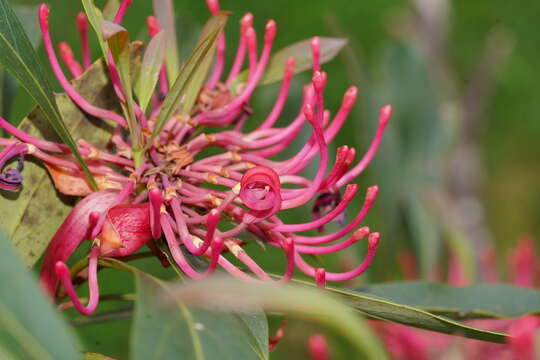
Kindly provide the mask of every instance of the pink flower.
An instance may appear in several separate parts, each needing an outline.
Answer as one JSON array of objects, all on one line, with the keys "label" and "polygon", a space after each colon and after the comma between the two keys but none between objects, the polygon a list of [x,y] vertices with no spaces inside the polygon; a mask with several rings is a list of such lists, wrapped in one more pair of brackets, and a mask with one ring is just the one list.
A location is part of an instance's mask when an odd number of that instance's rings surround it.
[{"label": "pink flower", "polygon": [[[291,57],[284,62],[282,83],[273,108],[261,124],[250,132],[243,130],[251,112],[249,101],[267,69],[277,31],[276,23],[270,19],[259,39],[253,25],[253,16],[247,13],[240,23],[241,33],[234,61],[229,73],[224,73],[226,44],[223,32],[218,38],[215,62],[193,108],[186,114],[176,114],[167,120],[163,130],[151,144],[148,140],[170,88],[166,66],[162,66],[149,115],[135,103],[134,110],[141,133],[129,135],[126,118],[119,113],[93,105],[77,92],[63,72],[53,47],[48,24],[49,9],[43,4],[38,11],[45,48],[55,75],[71,100],[88,115],[110,121],[117,127],[111,135],[112,152],[97,148],[83,139],[79,139],[79,147],[101,191],[92,192],[67,146],[34,138],[0,120],[0,126],[21,141],[18,146],[36,150],[26,153],[45,163],[59,191],[85,197],[73,210],[54,237],[47,251],[41,277],[45,289],[53,295],[60,279],[80,312],[88,314],[95,310],[98,295],[96,265],[98,256],[122,257],[131,254],[146,244],[167,264],[154,242],[163,242],[180,269],[190,277],[199,278],[212,274],[218,266],[233,276],[248,281],[272,281],[268,273],[247,254],[245,243],[237,237],[246,230],[268,245],[282,249],[287,262],[281,282],[290,279],[296,269],[316,279],[321,287],[328,281],[345,281],[360,275],[368,268],[375,254],[381,235],[361,226],[376,198],[379,189],[375,186],[368,189],[361,209],[348,224],[344,224],[346,208],[353,201],[357,201],[358,185],[348,183],[361,174],[376,153],[392,111],[390,105],[381,108],[378,130],[366,154],[355,163],[356,150],[347,146],[339,146],[335,163],[331,165],[329,146],[343,126],[356,100],[358,91],[354,86],[345,92],[341,106],[332,117],[324,102],[328,76],[321,68],[321,41],[317,36],[311,40],[313,72],[311,82],[305,85],[303,101],[294,120],[283,128],[277,126],[290,90],[291,80],[295,73],[295,59]],[[64,263],[85,238],[94,242],[90,255],[89,283],[91,292],[89,304],[85,307],[76,298]],[[368,242],[366,258],[354,269],[341,273],[329,272],[322,268],[315,269],[304,260],[304,254],[326,254],[340,251],[364,239]],[[59,44],[61,58],[73,77],[78,77],[92,65],[88,42],[88,23],[84,15],[78,14],[77,26],[82,44],[81,63],[66,43]],[[313,199],[315,217],[299,224],[286,224],[280,217],[280,211],[305,206]],[[311,130],[311,136],[293,157],[277,161],[274,156],[281,154],[307,125]],[[113,57],[108,57],[110,77],[119,101],[125,105],[127,89],[123,89]],[[322,228],[335,219],[344,225],[336,232],[311,236],[301,233]],[[207,270],[201,271],[193,268],[185,255],[206,257],[209,261]],[[299,174],[318,157],[318,169],[312,180]],[[134,140],[138,135],[148,145],[140,158],[135,158]],[[155,37],[160,31],[159,21],[151,15],[147,22],[150,37]],[[123,0],[113,22],[119,25],[131,2]],[[248,270],[242,270],[223,256],[228,251]],[[218,1],[207,0],[212,15],[221,13]],[[2,140],[7,150],[15,142]],[[214,155],[206,155],[207,148],[214,148]],[[245,64],[247,77],[240,77]],[[11,152],[3,158],[14,156],[20,152]],[[258,50],[257,41],[262,41],[262,51]],[[233,224],[225,229],[224,222]]]}]

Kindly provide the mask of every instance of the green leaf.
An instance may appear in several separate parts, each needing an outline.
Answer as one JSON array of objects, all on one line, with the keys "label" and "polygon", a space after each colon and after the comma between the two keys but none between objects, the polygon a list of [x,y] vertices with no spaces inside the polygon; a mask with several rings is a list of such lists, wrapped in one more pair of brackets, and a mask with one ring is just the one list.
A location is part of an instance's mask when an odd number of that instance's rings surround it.
[{"label": "green leaf", "polygon": [[108,61],[107,55],[108,53],[108,47],[106,41],[103,39],[101,31],[101,24],[105,18],[99,8],[96,7],[93,0],[82,0],[82,4],[88,20],[93,28],[104,57],[105,61]]},{"label": "green leaf", "polygon": [[101,354],[86,352],[88,353],[84,353],[84,359],[87,360],[116,360],[112,358]]},{"label": "green leaf", "polygon": [[108,45],[117,68],[124,95],[126,99],[126,103],[123,107],[126,117],[128,120],[128,125],[132,141],[132,148],[136,150],[141,148],[142,140],[142,134],[139,123],[136,118],[131,82],[130,69],[130,58],[129,35],[126,29],[112,22],[104,20],[101,24],[101,29],[103,37]]},{"label": "green leaf", "polygon": [[[0,193],[0,209],[10,209],[3,212],[0,227],[6,233],[26,265],[30,266],[34,265],[46,248],[50,240],[71,208],[70,199],[64,196],[59,197],[49,177],[48,172],[34,161],[25,161],[22,174],[24,179],[22,190],[18,193]],[[56,95],[56,101],[69,130],[76,138],[82,137],[99,148],[105,147],[113,128],[102,120],[87,117],[65,94]],[[103,108],[115,109],[117,105],[112,87],[109,82],[108,74],[103,62],[99,61],[90,68],[80,77],[72,82],[75,89],[91,103]],[[20,129],[33,136],[54,141],[60,140],[49,125],[41,109],[37,108],[28,115],[19,125]]]},{"label": "green leaf", "polygon": [[375,295],[402,304],[422,309],[434,313],[457,319],[518,317],[528,314],[540,314],[540,291],[532,289],[503,284],[481,284],[465,287],[456,287],[444,284],[421,282],[397,282],[361,287],[359,291]]},{"label": "green leaf", "polygon": [[134,360],[143,359],[172,359],[181,354],[183,359],[231,359],[268,359],[268,346],[266,342],[261,343],[261,339],[256,338],[252,330],[254,326],[263,328],[258,333],[264,335],[266,341],[268,336],[268,330],[265,317],[262,312],[241,315],[190,308],[179,302],[170,307],[164,307],[158,295],[163,291],[169,292],[168,286],[145,274],[137,274],[137,295],[131,343],[132,347],[131,351]]},{"label": "green leaf", "polygon": [[145,111],[151,98],[153,92],[154,92],[163,63],[165,57],[166,43],[165,33],[163,31],[152,38],[146,50],[143,58],[139,76],[135,88],[139,103],[143,111]]},{"label": "green leaf", "polygon": [[[295,58],[296,62],[295,73],[299,73],[312,68],[312,60],[310,44],[311,39],[307,39],[288,46],[278,51],[271,57],[265,73],[259,84],[264,85],[273,83],[282,79],[286,60],[289,56]],[[342,38],[321,37],[321,64],[328,62],[335,58],[347,43],[347,40]],[[244,82],[247,78],[248,72],[246,69],[236,78],[230,88],[234,88],[236,84]]]},{"label": "green leaf", "polygon": [[331,288],[327,290],[340,296],[354,308],[365,315],[378,319],[402,324],[433,331],[461,336],[474,339],[498,343],[505,343],[507,335],[502,333],[484,330],[472,327],[439,315],[433,314],[425,310],[400,303],[384,299],[366,292],[362,289],[358,292],[348,290]]},{"label": "green leaf", "polygon": [[64,123],[54,97],[51,86],[44,74],[45,73],[29,40],[20,22],[6,0],[0,0],[0,63],[11,73],[26,90],[27,92],[42,109],[50,124],[63,141],[71,150],[80,164],[92,187],[97,189],[97,186],[72,137]]},{"label": "green leaf", "polygon": [[182,68],[177,78],[165,99],[155,124],[154,129],[148,143],[151,144],[155,138],[161,131],[166,123],[178,108],[182,100],[182,97],[191,86],[191,82],[198,69],[203,65],[206,58],[212,56],[212,49],[214,49],[219,33],[223,30],[224,22],[213,22],[217,26],[210,31],[208,35],[195,49]]},{"label": "green leaf", "polygon": [[[188,86],[185,92],[185,96],[182,107],[182,113],[189,115],[192,108],[195,103],[211,66],[214,49],[211,50],[210,55],[206,56],[201,64],[195,71],[193,77]],[[202,43],[207,36],[211,34],[214,29],[219,28],[224,28],[228,17],[228,13],[221,12],[210,19],[205,25],[201,32],[197,45],[198,46]]]},{"label": "green leaf", "polygon": [[269,358],[268,351],[268,326],[264,313],[258,309],[247,312],[237,313],[224,313],[193,308],[176,301],[172,307],[165,307],[159,294],[171,292],[170,285],[123,262],[114,259],[100,258],[99,265],[130,272],[136,277],[137,292],[131,338],[131,352],[133,360],[144,359],[166,359],[177,358],[178,354],[182,354],[182,359],[194,359],[198,360],[211,359],[260,359],[265,360]]},{"label": "green leaf", "polygon": [[164,301],[168,304],[174,304],[179,301],[206,309],[220,309],[224,311],[244,311],[254,308],[263,308],[269,311],[289,314],[310,321],[316,322],[337,332],[356,346],[363,359],[386,359],[387,355],[378,340],[361,317],[356,315],[353,309],[347,306],[336,297],[327,292],[312,288],[281,284],[246,283],[223,277],[214,277],[204,280],[200,280],[178,285],[170,291],[163,293]]},{"label": "green leaf", "polygon": [[53,360],[69,360],[82,358],[78,350],[79,344],[64,321],[54,309],[39,288],[37,282],[21,262],[4,236],[0,236],[0,354],[6,353],[8,358],[20,359]]},{"label": "green leaf", "polygon": [[180,62],[178,52],[178,48],[176,30],[175,14],[173,2],[172,0],[153,0],[153,8],[160,26],[165,33],[166,41],[166,66],[169,83],[172,84],[178,77],[180,66]]}]

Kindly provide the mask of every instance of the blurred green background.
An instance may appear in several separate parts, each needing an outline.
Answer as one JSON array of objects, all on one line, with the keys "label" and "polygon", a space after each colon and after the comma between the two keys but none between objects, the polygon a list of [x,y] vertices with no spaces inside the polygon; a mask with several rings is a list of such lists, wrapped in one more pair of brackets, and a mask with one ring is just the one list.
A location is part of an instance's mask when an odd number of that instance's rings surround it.
[{"label": "blurred green background", "polygon": [[[275,49],[316,35],[347,37],[350,43],[338,58],[323,67],[328,74],[327,107],[335,113],[348,86],[355,85],[360,88],[360,96],[354,111],[333,146],[352,145],[362,155],[376,129],[378,107],[387,104],[394,105],[394,114],[381,147],[370,168],[358,180],[363,188],[376,183],[380,186],[381,195],[366,224],[382,234],[382,247],[373,266],[359,282],[403,279],[399,265],[405,251],[414,254],[421,278],[444,279],[446,254],[455,254],[465,267],[467,281],[482,281],[483,275],[477,263],[485,249],[495,244],[500,271],[505,272],[504,254],[524,234],[540,234],[540,193],[537,186],[540,182],[540,120],[540,38],[537,31],[537,17],[540,12],[540,1],[524,0],[518,4],[501,0],[391,0],[369,1],[347,0],[273,1],[221,0],[222,8],[233,11],[226,30],[229,49],[234,48],[238,37],[238,20],[248,10],[255,15],[256,28],[261,32],[267,19],[276,19],[278,26]],[[87,349],[127,360],[129,321],[116,322],[79,328]],[[197,31],[209,16],[203,0],[191,1],[175,0],[181,52],[187,55],[198,35]],[[78,50],[75,16],[81,8],[79,0],[51,0],[51,26],[54,42],[66,41]],[[284,342],[272,356],[277,359],[299,359],[306,356],[306,336],[318,330],[291,320]],[[152,8],[150,0],[134,0],[124,24],[136,38],[145,39],[144,23]],[[3,114],[14,122],[23,117],[33,106],[23,91],[16,91],[11,106],[4,101]],[[260,121],[273,103],[278,85],[260,88],[253,102],[255,113],[251,121]],[[310,78],[305,74],[296,78],[282,124],[294,117],[299,108],[302,87]],[[343,263],[356,264],[366,249],[359,245],[339,258],[324,259],[325,265],[337,271]],[[104,292],[130,291],[130,281],[121,274],[109,274],[103,282]],[[9,0],[14,4],[28,6],[19,10],[31,34],[36,34],[34,0]],[[278,253],[269,256],[260,249],[254,258],[279,272],[283,265]],[[350,359],[348,344],[332,337],[334,358]],[[309,208],[289,214],[289,223],[310,217]],[[356,202],[349,211],[349,217],[361,206]],[[151,270],[156,262],[143,263]],[[300,140],[291,153],[301,145]]]}]

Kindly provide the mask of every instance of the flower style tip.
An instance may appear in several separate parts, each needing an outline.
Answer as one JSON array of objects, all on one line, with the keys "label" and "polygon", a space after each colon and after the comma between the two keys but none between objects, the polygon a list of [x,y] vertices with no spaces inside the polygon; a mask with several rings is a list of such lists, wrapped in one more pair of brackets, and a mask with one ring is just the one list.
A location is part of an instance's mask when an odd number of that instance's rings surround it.
[{"label": "flower style tip", "polygon": [[96,310],[99,300],[99,288],[97,278],[97,268],[99,252],[99,247],[95,246],[90,250],[88,273],[89,297],[88,303],[85,307],[81,302],[77,295],[71,280],[71,275],[69,269],[65,263],[59,260],[55,265],[55,272],[64,287],[74,306],[80,313],[87,316],[92,314]]},{"label": "flower style tip", "polygon": [[330,360],[329,347],[325,337],[320,334],[315,334],[309,337],[308,346],[311,357],[311,360]]},{"label": "flower style tip", "polygon": [[382,126],[386,126],[390,119],[392,115],[393,109],[391,105],[386,105],[381,108],[379,118],[379,124]]},{"label": "flower style tip", "polygon": [[219,1],[217,0],[206,0],[206,3],[212,15],[216,15],[219,13],[220,9]]},{"label": "flower style tip", "polygon": [[320,41],[320,37],[316,36],[311,39],[310,44],[312,54],[313,62],[313,67],[314,71],[319,71],[321,66],[320,61],[320,48],[321,44]]},{"label": "flower style tip", "polygon": [[317,268],[315,271],[315,281],[318,287],[322,289],[325,289],[326,285],[326,270],[323,268]]},{"label": "flower style tip", "polygon": [[147,23],[148,34],[152,37],[156,36],[161,30],[159,23],[156,17],[152,15],[153,16],[148,16],[146,21]]}]

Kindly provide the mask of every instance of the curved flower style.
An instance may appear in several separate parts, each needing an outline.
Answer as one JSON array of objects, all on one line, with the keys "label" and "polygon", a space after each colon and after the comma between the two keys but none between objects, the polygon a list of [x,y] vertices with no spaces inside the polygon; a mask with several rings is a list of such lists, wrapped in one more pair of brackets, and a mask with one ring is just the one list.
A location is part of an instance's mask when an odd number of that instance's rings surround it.
[{"label": "curved flower style", "polygon": [[[188,114],[176,114],[167,121],[161,133],[150,143],[150,136],[170,87],[166,66],[162,64],[158,88],[153,95],[150,117],[135,103],[135,117],[141,129],[140,134],[128,134],[128,119],[112,110],[96,107],[77,92],[63,72],[53,47],[48,24],[49,9],[43,4],[38,11],[45,49],[55,74],[70,99],[89,115],[113,122],[116,128],[111,135],[112,152],[97,148],[81,138],[78,146],[101,190],[93,191],[85,181],[79,166],[64,145],[34,138],[18,130],[2,119],[0,126],[19,140],[0,140],[7,147],[0,156],[0,166],[9,158],[24,153],[31,155],[46,164],[58,190],[66,194],[85,197],[73,210],[55,235],[47,251],[41,277],[43,286],[52,296],[61,281],[78,310],[84,314],[91,314],[97,306],[98,291],[96,271],[98,256],[121,257],[131,254],[146,243],[164,264],[168,264],[155,242],[163,241],[177,266],[190,277],[199,278],[212,274],[218,266],[235,277],[248,281],[272,281],[271,277],[248,254],[238,235],[247,231],[268,245],[283,249],[288,264],[281,281],[290,280],[296,268],[315,279],[321,287],[328,281],[345,281],[361,274],[368,268],[375,254],[380,236],[366,227],[355,230],[363,221],[375,200],[378,190],[376,186],[368,188],[362,208],[350,223],[333,233],[310,236],[301,233],[322,228],[331,221],[344,219],[344,212],[358,192],[358,185],[348,183],[363,171],[376,153],[392,111],[390,105],[381,108],[378,130],[366,154],[354,166],[355,150],[346,146],[338,147],[335,164],[330,163],[329,145],[343,126],[357,98],[357,88],[351,87],[344,95],[342,105],[332,118],[324,103],[327,75],[321,68],[321,42],[317,36],[311,40],[313,67],[312,81],[305,86],[303,100],[295,119],[284,128],[276,125],[284,107],[295,71],[295,59],[291,57],[285,61],[281,88],[271,112],[255,130],[248,132],[242,130],[251,112],[247,104],[267,69],[276,33],[276,23],[271,19],[265,26],[262,51],[257,50],[257,34],[253,27],[253,16],[247,13],[241,20],[241,36],[234,61],[228,76],[224,74],[226,44],[223,32],[218,38],[214,66],[193,107]],[[367,237],[367,256],[357,268],[343,273],[334,273],[309,265],[303,258],[303,254],[325,254],[340,251]],[[76,297],[65,262],[84,239],[94,241],[89,256],[90,301],[85,307]],[[73,77],[78,77],[91,66],[87,18],[81,13],[76,20],[82,44],[82,63],[78,62],[68,44],[59,43],[60,57]],[[303,206],[315,198],[314,219],[301,224],[286,224],[279,218],[279,211]],[[312,133],[303,147],[293,156],[284,160],[272,159],[287,148],[308,123]],[[123,87],[114,58],[107,58],[111,81],[120,102],[128,108],[126,96],[131,90]],[[15,171],[7,170],[1,180],[3,188],[16,189],[21,180]],[[188,256],[202,256],[209,259],[208,269],[202,272],[190,265]],[[319,166],[313,180],[297,175],[319,156]],[[141,136],[146,146],[141,162],[136,160],[133,144],[135,136]],[[160,27],[156,17],[148,17],[148,29],[151,37],[158,36]],[[114,20],[114,24],[119,24],[132,1],[123,0]],[[217,0],[206,0],[212,15],[218,15],[221,9]],[[243,269],[232,264],[223,254],[228,251],[243,265]],[[213,156],[205,155],[208,148],[218,149]],[[246,78],[240,72],[247,60]],[[329,245],[350,233],[349,239]]]}]

